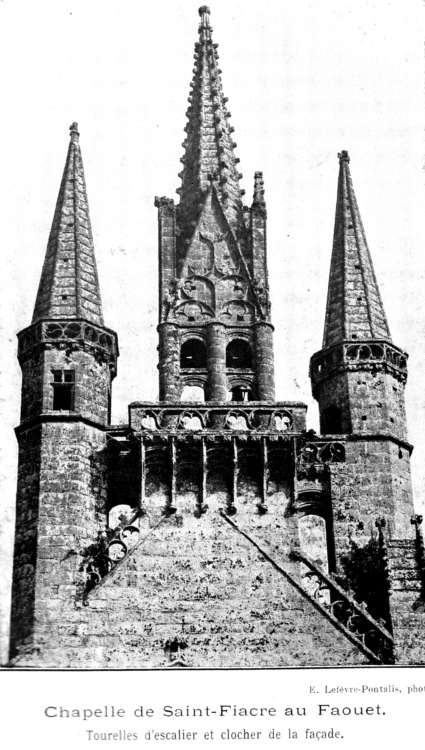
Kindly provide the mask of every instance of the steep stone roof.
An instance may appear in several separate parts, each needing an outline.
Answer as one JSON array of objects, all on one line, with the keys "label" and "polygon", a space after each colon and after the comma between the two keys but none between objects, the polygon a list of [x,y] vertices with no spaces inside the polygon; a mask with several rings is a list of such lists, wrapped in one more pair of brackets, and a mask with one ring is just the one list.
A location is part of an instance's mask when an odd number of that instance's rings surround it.
[{"label": "steep stone roof", "polygon": [[58,197],[33,315],[32,323],[43,318],[85,318],[99,325],[103,325],[103,319],[101,299],[94,250],[83,165],[79,141],[78,124],[74,123],[70,127],[71,139]]},{"label": "steep stone roof", "polygon": [[371,257],[352,182],[349,166],[350,159],[346,150],[338,155],[340,163],[332,257],[331,263],[323,343],[323,349],[332,346],[345,340],[356,339],[384,339],[391,341],[390,333],[374,271]]},{"label": "steep stone roof", "polygon": [[195,45],[195,64],[191,86],[190,105],[187,112],[188,122],[185,128],[187,137],[183,144],[185,153],[181,160],[184,166],[182,171],[179,175],[182,179],[182,186],[177,191],[180,195],[179,217],[181,229],[187,237],[199,215],[205,195],[212,182],[231,228],[236,237],[244,230],[242,199],[243,192],[239,185],[240,175],[237,168],[238,159],[233,152],[236,146],[232,137],[233,130],[229,122],[230,114],[226,106],[227,99],[223,94],[218,61],[217,44],[212,43],[212,28],[209,21],[210,11],[205,5],[198,10],[201,20],[199,28],[199,41]]}]

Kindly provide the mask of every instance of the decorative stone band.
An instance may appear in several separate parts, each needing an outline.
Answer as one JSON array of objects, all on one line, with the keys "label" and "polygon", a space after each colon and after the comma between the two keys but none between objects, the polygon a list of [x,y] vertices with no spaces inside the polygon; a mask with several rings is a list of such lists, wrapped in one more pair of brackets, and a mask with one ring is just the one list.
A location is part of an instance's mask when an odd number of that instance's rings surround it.
[{"label": "decorative stone band", "polygon": [[314,387],[331,376],[340,372],[362,370],[390,372],[396,378],[404,383],[407,378],[407,363],[408,355],[400,349],[387,341],[375,340],[356,342],[346,342],[314,354],[310,361],[310,376]]},{"label": "decorative stone band", "polygon": [[197,403],[158,405],[146,403],[133,403],[129,408],[131,429],[137,432],[151,434],[158,431],[189,432],[193,433],[209,431],[228,433],[253,433],[253,432],[278,434],[302,432],[305,428],[306,405],[293,402],[285,402],[273,404],[264,404],[264,402],[249,402],[245,405],[239,402],[227,402],[222,404],[208,403]]},{"label": "decorative stone band", "polygon": [[24,361],[33,354],[34,348],[48,349],[53,347],[73,350],[84,349],[91,351],[94,355],[111,364],[113,378],[116,373],[116,362],[119,354],[117,334],[110,329],[94,325],[93,323],[83,319],[56,320],[42,320],[18,333],[18,358],[20,362]]}]

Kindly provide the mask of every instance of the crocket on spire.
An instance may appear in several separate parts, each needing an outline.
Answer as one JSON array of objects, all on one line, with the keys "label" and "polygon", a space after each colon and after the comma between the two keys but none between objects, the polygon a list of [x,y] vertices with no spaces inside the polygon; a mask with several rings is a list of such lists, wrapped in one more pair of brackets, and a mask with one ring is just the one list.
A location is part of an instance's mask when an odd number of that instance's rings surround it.
[{"label": "crocket on spire", "polygon": [[93,242],[83,164],[79,142],[78,123],[73,123],[70,128],[71,138],[50,234],[32,321],[34,323],[43,318],[55,318],[59,319],[82,318],[103,326],[102,306]]}]

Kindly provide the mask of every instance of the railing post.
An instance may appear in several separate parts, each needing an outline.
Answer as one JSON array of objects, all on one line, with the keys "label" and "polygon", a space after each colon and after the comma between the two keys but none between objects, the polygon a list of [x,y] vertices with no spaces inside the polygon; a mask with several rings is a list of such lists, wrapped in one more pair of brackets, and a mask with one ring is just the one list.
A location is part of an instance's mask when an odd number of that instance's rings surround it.
[{"label": "railing post", "polygon": [[238,471],[238,449],[237,442],[236,438],[232,438],[232,466],[233,470],[232,477],[232,486],[230,502],[228,505],[227,512],[229,515],[233,515],[237,512],[236,505],[237,495],[238,487],[237,489]]},{"label": "railing post", "polygon": [[170,489],[168,503],[166,509],[165,508],[167,514],[174,513],[176,509],[175,505],[176,501],[176,469],[177,465],[176,454],[176,439],[173,435],[170,439],[170,458],[171,470]]},{"label": "railing post", "polygon": [[390,613],[389,598],[391,594],[391,583],[389,567],[388,549],[384,530],[386,527],[386,518],[376,519],[375,525],[378,530],[378,550],[380,565],[383,581],[385,588],[382,587],[383,592],[380,597],[381,601],[381,609],[382,615],[390,632],[392,632],[392,626]]},{"label": "railing post", "polygon": [[416,514],[411,517],[411,523],[415,526],[416,536],[416,557],[421,583],[421,593],[423,600],[425,597],[425,550],[423,533],[422,529],[423,515]]},{"label": "railing post", "polygon": [[268,467],[268,453],[267,438],[263,435],[261,444],[262,450],[262,476],[261,499],[258,505],[258,510],[260,514],[266,513],[268,509],[267,506],[268,478],[269,474]]},{"label": "railing post", "polygon": [[139,454],[140,468],[140,481],[139,504],[139,510],[142,511],[144,507],[146,490],[146,449],[145,442],[143,436],[140,439],[140,450]]}]

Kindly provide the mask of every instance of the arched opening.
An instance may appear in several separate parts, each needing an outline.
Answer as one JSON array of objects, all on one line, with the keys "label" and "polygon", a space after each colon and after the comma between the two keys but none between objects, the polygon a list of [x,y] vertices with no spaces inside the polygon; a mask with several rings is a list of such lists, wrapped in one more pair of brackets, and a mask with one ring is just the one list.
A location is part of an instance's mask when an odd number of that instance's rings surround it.
[{"label": "arched opening", "polygon": [[295,510],[298,516],[298,529],[300,549],[301,554],[313,561],[327,573],[335,571],[335,550],[331,506],[329,497],[325,492],[309,491],[302,491],[298,496],[295,502]]},{"label": "arched opening", "polygon": [[233,339],[228,345],[226,351],[226,367],[233,368],[252,368],[252,352],[250,344],[246,341],[242,339]]},{"label": "arched opening", "polygon": [[254,400],[254,396],[252,390],[249,386],[243,385],[237,385],[232,388],[230,392],[230,400],[238,402],[248,402]]},{"label": "arched opening", "polygon": [[330,406],[323,411],[321,415],[321,430],[322,434],[343,434],[342,423],[342,416],[341,409],[335,406]]},{"label": "arched opening", "polygon": [[185,385],[182,390],[180,401],[184,402],[205,402],[205,391],[203,386],[197,385]]},{"label": "arched opening", "polygon": [[207,367],[207,355],[205,343],[198,339],[189,339],[183,343],[181,348],[180,363],[180,367],[186,369],[191,368],[202,369]]}]

